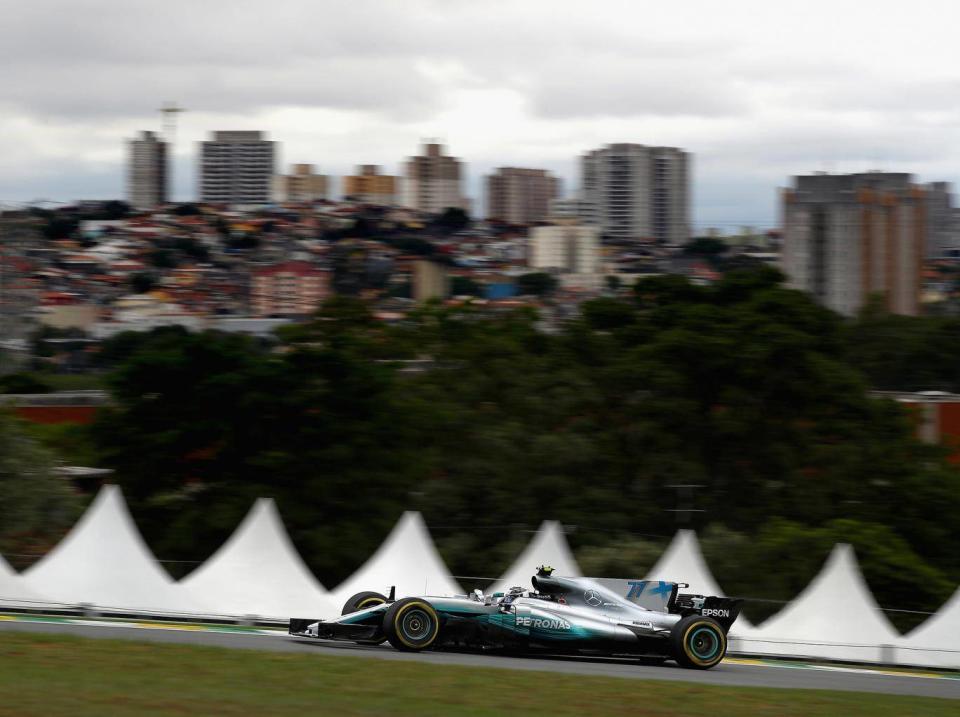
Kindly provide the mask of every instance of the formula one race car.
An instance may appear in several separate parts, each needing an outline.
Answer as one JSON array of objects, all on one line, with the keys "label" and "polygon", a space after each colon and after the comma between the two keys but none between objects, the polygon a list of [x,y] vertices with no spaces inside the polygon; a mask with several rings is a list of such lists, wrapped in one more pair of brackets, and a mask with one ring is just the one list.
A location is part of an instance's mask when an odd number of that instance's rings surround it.
[{"label": "formula one race car", "polygon": [[636,656],[649,665],[672,659],[685,668],[708,669],[720,663],[727,650],[727,632],[739,614],[742,600],[678,593],[687,584],[657,581],[554,577],[550,568],[542,567],[532,579],[533,592],[518,587],[486,597],[479,589],[471,595],[448,597],[409,597],[397,600],[375,592],[362,592],[348,599],[339,618],[332,620],[290,619],[289,632],[293,636],[371,644],[387,641],[397,650],[416,651],[441,648],[483,651],[512,651],[621,656]]}]

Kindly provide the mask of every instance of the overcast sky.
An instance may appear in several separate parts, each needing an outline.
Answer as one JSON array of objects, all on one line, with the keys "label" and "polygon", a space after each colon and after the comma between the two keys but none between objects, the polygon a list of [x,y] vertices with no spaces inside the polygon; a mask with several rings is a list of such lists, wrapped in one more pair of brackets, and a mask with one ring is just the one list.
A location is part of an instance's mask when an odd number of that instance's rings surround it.
[{"label": "overcast sky", "polygon": [[177,133],[176,199],[194,197],[196,142],[215,129],[261,129],[282,143],[281,162],[314,162],[325,172],[341,176],[358,163],[380,163],[393,173],[424,137],[441,137],[467,165],[469,191],[477,196],[482,175],[497,166],[543,167],[561,174],[568,194],[577,188],[577,154],[608,141],[679,146],[693,153],[694,220],[698,226],[771,225],[777,217],[777,189],[794,173],[877,169],[914,172],[922,180],[960,180],[960,4],[954,0],[806,0],[801,3],[743,0],[626,1],[454,0],[192,0],[0,0],[0,200],[104,198],[123,196],[124,138],[161,125],[157,107],[171,99],[186,108]]}]

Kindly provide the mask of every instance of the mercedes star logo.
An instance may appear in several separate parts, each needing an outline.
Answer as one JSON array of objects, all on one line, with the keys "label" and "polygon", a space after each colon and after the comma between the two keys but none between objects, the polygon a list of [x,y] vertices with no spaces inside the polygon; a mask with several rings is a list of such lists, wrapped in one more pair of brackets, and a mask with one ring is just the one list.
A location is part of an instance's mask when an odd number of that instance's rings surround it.
[{"label": "mercedes star logo", "polygon": [[586,603],[591,606],[598,606],[602,604],[602,600],[599,594],[594,590],[589,590],[584,593],[584,598]]}]

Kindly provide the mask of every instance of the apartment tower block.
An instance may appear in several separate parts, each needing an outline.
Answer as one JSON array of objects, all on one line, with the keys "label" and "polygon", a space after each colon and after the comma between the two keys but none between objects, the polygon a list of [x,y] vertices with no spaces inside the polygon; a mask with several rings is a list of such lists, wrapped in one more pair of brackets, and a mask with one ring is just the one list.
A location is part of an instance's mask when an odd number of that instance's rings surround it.
[{"label": "apartment tower block", "polygon": [[376,165],[359,165],[355,175],[344,177],[343,193],[345,198],[368,204],[387,206],[395,205],[398,200],[399,177],[381,174],[381,168]]},{"label": "apartment tower block", "polygon": [[262,204],[271,202],[271,186],[275,171],[275,142],[264,139],[261,131],[216,131],[211,140],[201,142],[200,161],[200,201],[207,203],[238,204]]},{"label": "apartment tower block", "polygon": [[622,242],[639,241],[653,241],[669,244],[682,244],[688,241],[690,228],[689,173],[689,154],[677,148],[644,146],[640,144],[617,143],[589,152],[581,157],[582,183],[582,198],[593,206],[592,220],[609,239]]},{"label": "apartment tower block", "polygon": [[559,180],[544,169],[500,168],[492,175],[488,176],[486,185],[487,217],[515,224],[528,224],[545,220],[549,214],[550,204],[559,195]]},{"label": "apartment tower block", "polygon": [[462,164],[459,159],[444,154],[442,145],[428,142],[424,146],[422,155],[410,157],[405,164],[402,205],[408,208],[431,213],[440,213],[451,207],[467,210],[470,204],[462,192]]},{"label": "apartment tower block", "polygon": [[167,143],[159,138],[151,131],[144,131],[139,138],[128,140],[127,195],[128,202],[137,209],[153,209],[168,202]]},{"label": "apartment tower block", "polygon": [[924,188],[914,184],[911,174],[874,172],[842,175],[820,174],[794,177],[794,187],[783,193],[783,219],[784,231],[781,264],[791,286],[809,293],[821,304],[848,316],[862,308],[872,293],[882,295],[887,309],[896,314],[916,315],[919,310],[922,262],[925,250],[927,213]]}]

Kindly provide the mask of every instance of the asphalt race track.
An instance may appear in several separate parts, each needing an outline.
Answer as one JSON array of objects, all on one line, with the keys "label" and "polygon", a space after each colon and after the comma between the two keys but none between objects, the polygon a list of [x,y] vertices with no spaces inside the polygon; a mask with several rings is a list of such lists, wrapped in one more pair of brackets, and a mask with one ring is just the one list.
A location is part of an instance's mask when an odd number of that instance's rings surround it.
[{"label": "asphalt race track", "polygon": [[0,619],[0,631],[67,634],[91,638],[123,639],[144,642],[195,644],[228,648],[348,656],[370,659],[412,660],[433,664],[451,664],[506,669],[691,682],[700,684],[838,690],[960,699],[960,677],[916,671],[900,672],[729,658],[711,671],[684,670],[669,663],[662,666],[641,666],[627,659],[568,657],[511,657],[442,652],[400,653],[387,646],[370,647],[293,638],[281,632],[260,630],[222,632],[189,626],[176,627],[151,623],[134,624],[76,620],[62,623],[38,622]]}]

